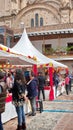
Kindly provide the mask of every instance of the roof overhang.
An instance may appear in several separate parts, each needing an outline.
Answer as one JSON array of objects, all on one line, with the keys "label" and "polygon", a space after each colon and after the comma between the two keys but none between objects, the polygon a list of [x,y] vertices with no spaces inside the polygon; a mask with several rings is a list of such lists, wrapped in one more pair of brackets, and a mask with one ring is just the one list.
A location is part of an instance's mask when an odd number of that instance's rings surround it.
[{"label": "roof overhang", "polygon": [[[62,34],[72,34],[73,32],[73,28],[69,29],[65,29],[55,30],[41,31],[33,32],[27,33],[29,37],[30,36],[36,36],[45,35],[49,35]],[[14,34],[15,37],[17,37],[17,36],[21,37],[21,34]]]},{"label": "roof overhang", "polygon": [[34,32],[28,33],[28,36],[32,36],[43,35],[49,35],[54,34],[52,35],[57,34],[72,34],[73,32],[73,28],[71,29],[67,29],[55,30],[42,31],[38,32]]}]

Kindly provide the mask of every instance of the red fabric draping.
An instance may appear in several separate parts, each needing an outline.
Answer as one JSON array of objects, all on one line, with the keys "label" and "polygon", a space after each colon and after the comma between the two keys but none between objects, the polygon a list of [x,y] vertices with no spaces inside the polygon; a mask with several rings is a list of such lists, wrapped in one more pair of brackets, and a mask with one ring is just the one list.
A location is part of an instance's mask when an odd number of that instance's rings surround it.
[{"label": "red fabric draping", "polygon": [[67,67],[66,70],[66,74],[69,74],[69,71]]},{"label": "red fabric draping", "polygon": [[32,70],[35,75],[36,76],[37,76],[38,70],[37,69],[37,65],[33,65],[33,66]]},{"label": "red fabric draping", "polygon": [[48,69],[49,73],[50,83],[50,91],[49,96],[49,100],[54,100],[54,96],[53,83],[53,67],[49,67],[49,71]]},{"label": "red fabric draping", "polygon": [[8,48],[7,52],[10,52],[10,49]]},{"label": "red fabric draping", "polygon": [[49,67],[49,72],[50,84],[51,88],[53,85],[53,68],[51,67]]}]

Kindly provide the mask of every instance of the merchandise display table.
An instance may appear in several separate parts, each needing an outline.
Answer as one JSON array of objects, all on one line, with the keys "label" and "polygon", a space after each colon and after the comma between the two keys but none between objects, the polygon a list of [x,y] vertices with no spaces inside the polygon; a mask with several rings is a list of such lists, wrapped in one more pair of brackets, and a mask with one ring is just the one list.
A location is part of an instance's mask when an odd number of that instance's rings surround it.
[{"label": "merchandise display table", "polygon": [[[6,111],[2,113],[2,123],[4,123],[16,117],[17,117],[17,113],[16,112],[15,107],[12,103],[12,94],[11,95],[10,93],[6,99],[5,110]],[[26,115],[28,112],[30,112],[30,108],[29,110],[28,105],[26,102],[24,105],[24,110]]]},{"label": "merchandise display table", "polygon": [[[59,86],[58,84],[57,95],[58,97],[61,93],[65,92],[65,81],[60,81]],[[46,86],[44,87],[45,93],[45,99],[48,100],[49,100],[50,87],[51,86]],[[54,100],[56,98],[55,95],[55,86],[53,86],[54,96]]]},{"label": "merchandise display table", "polygon": [[[49,100],[50,87],[51,86],[46,86],[44,87],[45,95],[45,100]],[[54,97],[55,99],[55,87],[53,85]]]},{"label": "merchandise display table", "polygon": [[61,81],[58,86],[57,92],[57,96],[58,96],[64,92],[65,92],[65,81]]}]

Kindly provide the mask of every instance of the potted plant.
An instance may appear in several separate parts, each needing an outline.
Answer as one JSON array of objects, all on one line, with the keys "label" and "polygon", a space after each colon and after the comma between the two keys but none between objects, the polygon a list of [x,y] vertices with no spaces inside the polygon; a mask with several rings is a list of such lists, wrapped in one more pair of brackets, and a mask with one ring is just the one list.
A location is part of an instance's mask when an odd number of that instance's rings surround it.
[{"label": "potted plant", "polygon": [[68,54],[73,54],[73,46],[69,47],[67,47],[66,50]]}]

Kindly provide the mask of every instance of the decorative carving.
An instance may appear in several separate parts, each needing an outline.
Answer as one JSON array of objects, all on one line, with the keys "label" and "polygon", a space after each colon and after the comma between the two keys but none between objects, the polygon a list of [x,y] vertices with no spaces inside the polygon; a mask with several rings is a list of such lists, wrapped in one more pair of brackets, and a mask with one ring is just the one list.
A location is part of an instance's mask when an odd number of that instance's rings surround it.
[{"label": "decorative carving", "polygon": [[11,0],[12,2],[17,3],[17,0]]},{"label": "decorative carving", "polygon": [[69,10],[62,10],[61,13],[61,22],[64,23],[69,23]]},{"label": "decorative carving", "polygon": [[62,8],[69,8],[70,6],[70,1],[68,0],[61,0],[61,4],[62,2],[61,7]]},{"label": "decorative carving", "polygon": [[11,11],[11,15],[16,15],[18,13],[16,9],[14,9]]},{"label": "decorative carving", "polygon": [[27,4],[32,4],[37,0],[27,0]]}]

